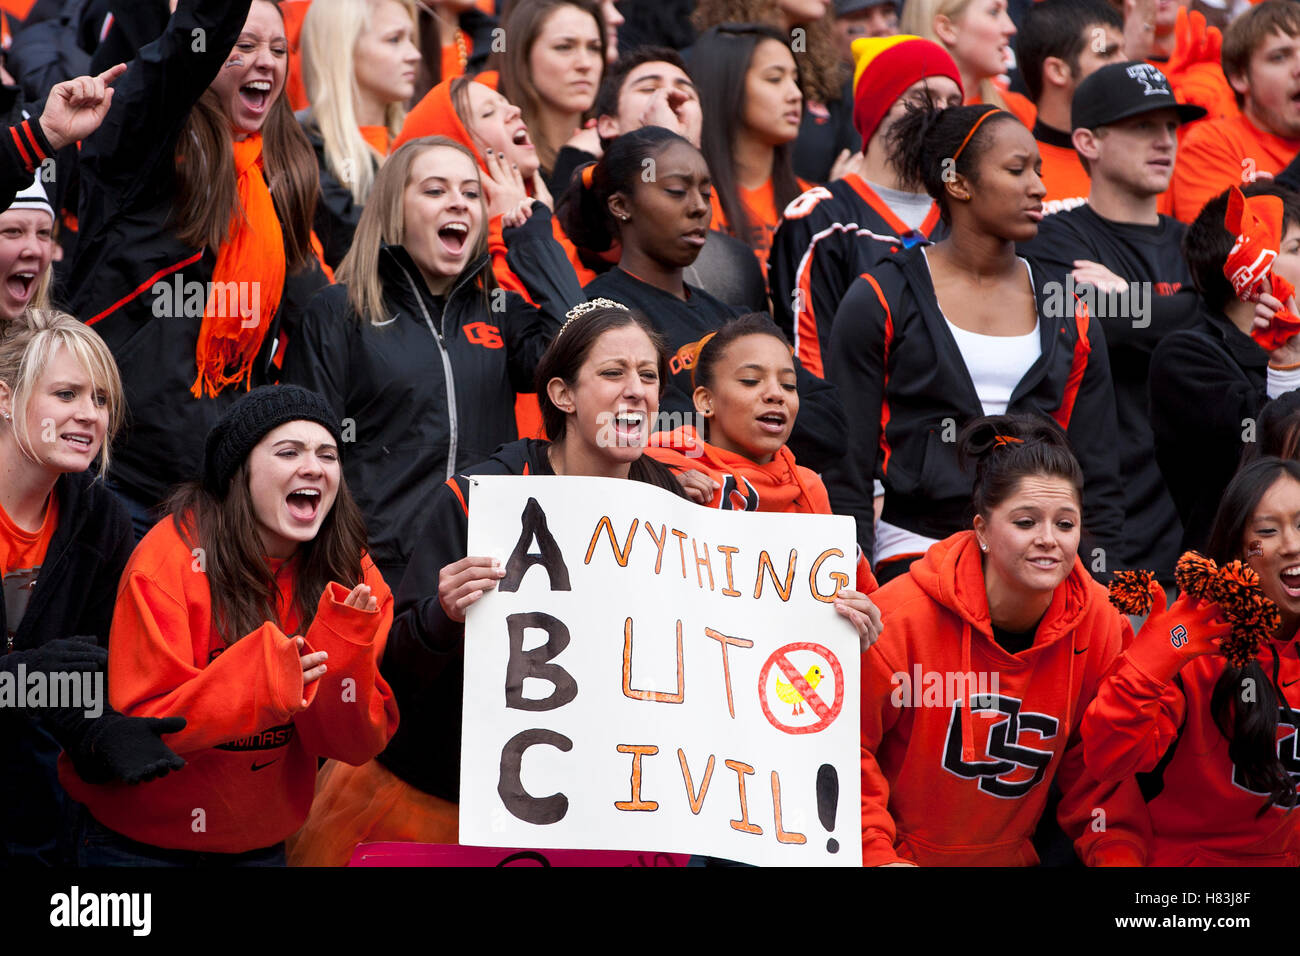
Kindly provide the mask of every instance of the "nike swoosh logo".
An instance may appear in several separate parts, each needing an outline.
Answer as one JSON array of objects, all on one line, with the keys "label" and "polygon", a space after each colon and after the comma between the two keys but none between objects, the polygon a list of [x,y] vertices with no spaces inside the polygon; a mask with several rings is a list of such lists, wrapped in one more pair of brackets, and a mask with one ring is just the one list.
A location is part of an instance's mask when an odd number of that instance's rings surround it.
[{"label": "nike swoosh logo", "polygon": [[1089,649],[1090,645],[1088,645],[1081,649],[1074,649],[1074,653],[1076,656],[1085,652]]},{"label": "nike swoosh logo", "polygon": [[276,758],[263,764],[258,764],[255,760],[252,764],[250,769],[255,772],[265,768],[276,762],[280,758]]},{"label": "nike swoosh logo", "polygon": [[1289,682],[1284,682],[1280,685],[1283,687],[1288,687],[1300,680],[1300,677]]}]

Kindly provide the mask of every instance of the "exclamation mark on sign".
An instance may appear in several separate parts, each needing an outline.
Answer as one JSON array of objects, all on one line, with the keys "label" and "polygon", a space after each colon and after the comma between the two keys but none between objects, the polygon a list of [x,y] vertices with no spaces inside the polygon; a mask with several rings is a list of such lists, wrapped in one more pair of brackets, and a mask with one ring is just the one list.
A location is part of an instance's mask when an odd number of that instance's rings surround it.
[{"label": "exclamation mark on sign", "polygon": [[[828,832],[833,832],[838,804],[839,790],[838,776],[834,765],[822,764],[818,771],[816,784],[817,806],[820,822]],[[838,853],[839,842],[832,836],[827,842],[827,852]]]}]

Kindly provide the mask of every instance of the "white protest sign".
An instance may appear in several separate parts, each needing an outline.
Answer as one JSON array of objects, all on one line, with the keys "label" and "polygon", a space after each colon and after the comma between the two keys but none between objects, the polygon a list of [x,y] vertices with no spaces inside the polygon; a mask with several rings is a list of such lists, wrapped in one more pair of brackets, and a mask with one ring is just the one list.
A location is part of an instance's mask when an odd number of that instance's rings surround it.
[{"label": "white protest sign", "polygon": [[468,554],[496,557],[506,569],[505,579],[470,609],[466,624],[459,840],[472,845],[680,852],[772,865],[861,865],[860,798],[859,642],[854,629],[830,604],[838,586],[854,586],[854,527],[848,517],[743,513],[707,509],[643,483],[615,479],[483,476],[471,479]]}]

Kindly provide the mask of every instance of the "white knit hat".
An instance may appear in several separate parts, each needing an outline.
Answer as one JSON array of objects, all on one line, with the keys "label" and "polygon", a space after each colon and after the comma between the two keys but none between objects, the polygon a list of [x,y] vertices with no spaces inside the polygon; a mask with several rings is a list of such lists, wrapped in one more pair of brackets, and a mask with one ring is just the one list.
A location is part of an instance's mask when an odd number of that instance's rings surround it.
[{"label": "white knit hat", "polygon": [[45,212],[54,220],[55,216],[54,210],[41,182],[39,172],[31,184],[17,194],[14,201],[5,211],[24,210],[37,210]]}]

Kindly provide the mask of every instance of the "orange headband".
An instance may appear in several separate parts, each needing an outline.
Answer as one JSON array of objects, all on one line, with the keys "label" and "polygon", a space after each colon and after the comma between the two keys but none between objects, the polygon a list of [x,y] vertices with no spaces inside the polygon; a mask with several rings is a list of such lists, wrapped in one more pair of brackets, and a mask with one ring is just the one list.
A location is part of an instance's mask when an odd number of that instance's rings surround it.
[{"label": "orange headband", "polygon": [[994,447],[1006,446],[1013,444],[1023,444],[1024,440],[1018,437],[1005,435],[995,435],[993,442]]},{"label": "orange headband", "polygon": [[677,356],[683,370],[690,369],[692,388],[696,387],[695,378],[695,368],[706,344],[715,336],[717,332],[709,332],[697,342],[687,344],[680,349]]},{"label": "orange headband", "polygon": [[586,188],[592,188],[593,175],[596,164],[592,163],[583,168],[581,175],[582,184]]},{"label": "orange headband", "polygon": [[998,113],[1007,112],[1000,109],[994,109],[986,112],[978,118],[964,138],[952,157],[954,168],[959,157],[982,123],[991,116]]}]

